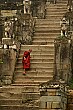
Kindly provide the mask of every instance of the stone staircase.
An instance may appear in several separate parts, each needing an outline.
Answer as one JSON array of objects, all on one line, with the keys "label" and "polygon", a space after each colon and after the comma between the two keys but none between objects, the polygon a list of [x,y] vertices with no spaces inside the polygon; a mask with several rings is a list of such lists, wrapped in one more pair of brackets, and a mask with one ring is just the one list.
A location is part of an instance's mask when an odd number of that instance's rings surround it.
[{"label": "stone staircase", "polygon": [[[34,31],[34,35],[32,45],[21,45],[21,49],[19,57],[15,68],[14,81],[12,85],[8,86],[6,86],[0,87],[0,110],[35,110],[39,110],[39,101],[40,95],[39,88],[39,84],[44,83],[52,79],[53,77],[54,58],[54,39],[60,35],[60,20],[65,12],[67,11],[67,0],[61,0],[61,3],[60,1],[55,4],[49,4],[47,1],[46,6],[46,18],[44,19],[36,19],[35,27]],[[25,50],[30,50],[28,49],[32,49],[31,56],[31,66],[29,71],[27,71],[26,75],[23,75],[22,63],[22,59],[23,53]]]}]

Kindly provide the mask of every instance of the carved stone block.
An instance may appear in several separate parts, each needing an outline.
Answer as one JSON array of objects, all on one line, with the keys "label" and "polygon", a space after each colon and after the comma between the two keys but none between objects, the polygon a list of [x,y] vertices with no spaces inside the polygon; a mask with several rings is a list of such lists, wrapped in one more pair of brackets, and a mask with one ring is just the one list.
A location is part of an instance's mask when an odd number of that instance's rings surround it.
[{"label": "carved stone block", "polygon": [[2,38],[2,44],[11,45],[12,45],[12,39],[10,38]]}]

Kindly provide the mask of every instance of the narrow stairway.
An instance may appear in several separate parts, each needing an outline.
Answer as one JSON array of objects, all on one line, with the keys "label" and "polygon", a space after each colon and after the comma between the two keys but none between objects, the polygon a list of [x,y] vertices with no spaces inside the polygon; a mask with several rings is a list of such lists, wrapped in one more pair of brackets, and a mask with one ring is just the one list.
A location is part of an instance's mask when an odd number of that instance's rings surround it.
[{"label": "narrow stairway", "polygon": [[[0,110],[31,110],[33,107],[33,110],[39,110],[39,105],[38,103],[40,95],[39,90],[39,84],[46,82],[52,79],[53,77],[54,58],[54,39],[60,35],[60,21],[63,15],[67,10],[67,0],[61,0],[61,2],[59,1],[58,0],[57,4],[49,4],[47,1],[46,6],[46,18],[44,19],[36,19],[35,29],[32,45],[21,45],[21,49],[20,53],[15,69],[14,83],[10,86],[6,86],[0,87]],[[32,49],[31,56],[31,67],[29,71],[28,70],[25,76],[23,75],[22,60],[23,52],[26,50],[30,50],[28,49]]]}]

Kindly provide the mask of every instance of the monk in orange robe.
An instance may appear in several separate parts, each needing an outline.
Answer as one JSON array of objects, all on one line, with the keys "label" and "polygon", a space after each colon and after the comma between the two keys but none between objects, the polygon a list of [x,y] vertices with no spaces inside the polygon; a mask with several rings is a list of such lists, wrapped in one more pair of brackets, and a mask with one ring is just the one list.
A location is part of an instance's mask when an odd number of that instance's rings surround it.
[{"label": "monk in orange robe", "polygon": [[32,50],[28,49],[30,50],[24,52],[22,61],[23,65],[24,73],[22,74],[26,74],[26,70],[30,69],[30,54]]}]

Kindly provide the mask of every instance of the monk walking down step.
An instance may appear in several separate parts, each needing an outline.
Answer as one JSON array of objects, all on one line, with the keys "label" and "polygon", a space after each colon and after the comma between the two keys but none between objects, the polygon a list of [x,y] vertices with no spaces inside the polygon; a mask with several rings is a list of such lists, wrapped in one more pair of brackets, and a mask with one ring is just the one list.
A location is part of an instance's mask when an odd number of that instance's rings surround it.
[{"label": "monk walking down step", "polygon": [[30,69],[30,54],[32,50],[28,49],[30,50],[24,52],[22,62],[24,71],[23,74],[25,75],[26,74],[26,70]]}]

